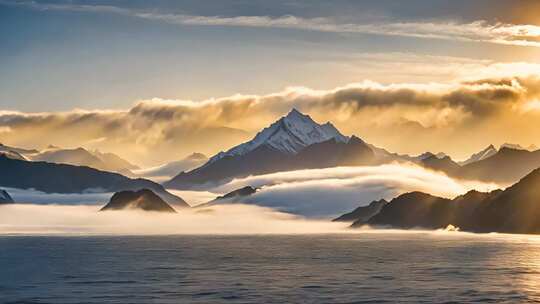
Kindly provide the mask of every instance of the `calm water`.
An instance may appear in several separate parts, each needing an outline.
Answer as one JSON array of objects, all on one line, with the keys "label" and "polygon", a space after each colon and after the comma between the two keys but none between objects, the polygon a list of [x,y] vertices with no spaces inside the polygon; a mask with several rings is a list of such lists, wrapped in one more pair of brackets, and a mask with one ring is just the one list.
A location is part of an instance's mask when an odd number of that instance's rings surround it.
[{"label": "calm water", "polygon": [[363,303],[408,302],[412,303],[455,302],[526,302],[540,301],[540,240],[518,237],[467,236],[423,233],[409,234],[370,234],[317,235],[305,236],[162,236],[138,237],[0,237],[0,298],[2,303],[285,303]]}]

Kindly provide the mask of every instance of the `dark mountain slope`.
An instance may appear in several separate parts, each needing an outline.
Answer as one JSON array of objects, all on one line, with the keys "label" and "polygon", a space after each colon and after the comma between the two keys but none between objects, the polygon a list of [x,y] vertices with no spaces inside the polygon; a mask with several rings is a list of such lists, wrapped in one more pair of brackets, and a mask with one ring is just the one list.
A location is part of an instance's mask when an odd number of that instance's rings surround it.
[{"label": "dark mountain slope", "polygon": [[515,182],[535,169],[540,167],[540,150],[534,151],[520,150],[502,147],[497,153],[485,159],[463,166],[458,173],[453,175],[461,178],[504,183],[511,183]]},{"label": "dark mountain slope", "polygon": [[131,179],[119,174],[99,170],[87,167],[41,162],[33,162],[10,159],[0,155],[0,186],[10,187],[24,189],[33,189],[49,193],[80,193],[91,190],[92,191],[113,192],[127,190],[139,190],[145,188],[150,189],[158,194],[162,198],[169,203],[178,205],[180,207],[188,207],[187,203],[180,198],[168,192],[160,185],[145,179]]},{"label": "dark mountain slope", "polygon": [[230,192],[224,195],[218,197],[214,200],[232,199],[230,198],[243,197],[248,196],[253,194],[256,193],[257,189],[250,186],[246,186],[246,187],[241,188]]},{"label": "dark mountain slope", "polygon": [[434,155],[421,159],[420,164],[425,167],[432,170],[445,172],[449,175],[455,175],[459,173],[462,168],[459,164],[453,161],[450,157],[446,156],[440,158]]},{"label": "dark mountain slope", "polygon": [[168,187],[177,189],[206,188],[239,177],[300,169],[319,168],[350,165],[372,164],[375,159],[374,153],[368,145],[357,137],[350,138],[343,135],[330,123],[319,124],[310,117],[294,109],[289,113],[262,130],[251,140],[214,155],[209,161],[200,167],[188,172],[182,172],[164,184]]},{"label": "dark mountain slope", "polygon": [[391,201],[382,208],[380,212],[368,220],[367,224],[377,226],[390,226],[400,228],[422,228],[433,229],[444,228],[451,224],[465,231],[478,232],[523,233],[531,233],[536,234],[540,233],[540,169],[537,169],[509,188],[486,193],[471,191],[452,200],[446,199],[419,192],[414,192],[401,195]]},{"label": "dark mountain slope", "polygon": [[311,145],[293,155],[284,153],[266,145],[262,145],[252,151],[242,155],[226,156],[214,162],[206,164],[187,173],[183,172],[164,185],[169,188],[184,189],[212,186],[216,183],[223,183],[237,177],[303,169],[332,167],[337,166],[371,164],[374,160],[373,152],[364,142],[354,136],[346,143],[339,142],[333,139]]},{"label": "dark mountain slope", "polygon": [[14,201],[7,191],[0,189],[0,204],[5,204],[14,203]]},{"label": "dark mountain slope", "polygon": [[380,212],[380,211],[384,205],[388,204],[387,200],[381,199],[382,200],[372,202],[366,206],[362,206],[357,208],[351,212],[343,215],[333,220],[339,222],[351,222],[364,223],[368,220],[375,215]]}]

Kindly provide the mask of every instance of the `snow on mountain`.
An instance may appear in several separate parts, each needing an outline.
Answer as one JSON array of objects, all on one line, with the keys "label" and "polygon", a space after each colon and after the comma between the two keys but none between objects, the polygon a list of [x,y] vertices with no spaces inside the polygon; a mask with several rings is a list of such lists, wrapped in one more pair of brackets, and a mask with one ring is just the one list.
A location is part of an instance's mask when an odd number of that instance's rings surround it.
[{"label": "snow on mountain", "polygon": [[438,159],[442,159],[449,156],[442,152],[435,154],[431,152],[425,152],[421,154],[412,158],[413,161],[419,162],[427,159],[432,157],[436,157]]},{"label": "snow on mountain", "polygon": [[522,150],[533,151],[538,150],[538,147],[536,145],[532,144],[530,145],[526,148],[518,144],[506,143],[505,143],[500,146],[500,149],[504,148],[508,148],[516,150]]},{"label": "snow on mountain", "polygon": [[441,160],[449,156],[442,152],[435,154],[431,152],[425,152],[419,155],[413,156],[406,154],[401,154],[389,152],[388,150],[381,148],[371,144],[367,144],[372,150],[377,158],[381,161],[385,162],[392,161],[404,161],[417,163],[421,163],[425,160],[434,157]]},{"label": "snow on mountain", "polygon": [[525,148],[518,144],[506,143],[505,143],[500,146],[500,149],[504,148],[508,148],[516,150],[526,150]]},{"label": "snow on mountain", "polygon": [[21,160],[27,160],[23,155],[14,151],[4,151],[0,150],[0,155],[3,155],[7,157],[7,158]]},{"label": "snow on mountain", "polygon": [[313,144],[323,142],[333,138],[338,142],[348,143],[349,138],[343,135],[329,122],[321,125],[312,120],[310,116],[303,114],[295,109],[293,109],[288,114],[261,131],[250,141],[239,145],[225,152],[221,152],[210,159],[209,164],[226,156],[234,156],[243,155],[254,150],[260,146],[265,145],[287,154],[296,154],[304,148]]},{"label": "snow on mountain", "polygon": [[13,147],[5,145],[1,143],[0,144],[0,152],[14,152],[18,154],[24,155],[25,154],[31,154],[38,153],[38,151],[34,149],[26,149]]},{"label": "snow on mountain", "polygon": [[460,165],[465,165],[482,160],[492,156],[496,154],[499,151],[492,145],[491,145],[479,152],[472,155],[466,160],[462,162],[460,162]]},{"label": "snow on mountain", "polygon": [[462,166],[482,160],[492,156],[496,154],[500,149],[505,148],[516,150],[535,151],[539,149],[535,145],[531,145],[526,148],[518,144],[503,143],[498,150],[493,144],[481,151],[472,155],[466,160],[459,163]]}]

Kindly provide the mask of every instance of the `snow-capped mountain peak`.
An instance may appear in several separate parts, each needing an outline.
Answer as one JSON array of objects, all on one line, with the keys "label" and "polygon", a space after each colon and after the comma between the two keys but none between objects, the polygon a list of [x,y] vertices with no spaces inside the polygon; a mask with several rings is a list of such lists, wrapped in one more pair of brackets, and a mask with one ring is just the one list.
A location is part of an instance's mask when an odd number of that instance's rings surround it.
[{"label": "snow-capped mountain peak", "polygon": [[348,143],[349,138],[343,135],[329,122],[320,125],[309,116],[302,113],[293,108],[287,115],[281,118],[259,132],[252,140],[237,146],[225,152],[221,152],[210,159],[209,163],[227,156],[235,156],[245,154],[261,146],[265,145],[284,153],[289,154],[295,154],[307,146],[329,140],[333,138],[338,142]]},{"label": "snow-capped mountain peak", "polygon": [[494,145],[490,145],[481,151],[472,155],[466,160],[460,163],[462,165],[466,165],[475,162],[485,159],[494,155],[498,152]]},{"label": "snow-capped mountain peak", "polygon": [[411,157],[407,157],[414,161],[418,162],[434,157],[438,159],[443,159],[449,155],[447,155],[444,153],[443,152],[439,152],[435,154],[431,152],[425,152],[421,154],[420,155]]}]

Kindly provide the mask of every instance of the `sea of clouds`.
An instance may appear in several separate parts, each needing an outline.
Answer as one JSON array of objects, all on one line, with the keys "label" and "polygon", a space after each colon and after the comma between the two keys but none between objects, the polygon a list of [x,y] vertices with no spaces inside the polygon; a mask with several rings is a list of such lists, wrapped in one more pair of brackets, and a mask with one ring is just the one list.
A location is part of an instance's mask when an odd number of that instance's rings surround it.
[{"label": "sea of clouds", "polygon": [[348,224],[330,222],[332,218],[381,198],[390,199],[404,192],[421,191],[445,197],[453,197],[474,189],[485,191],[496,189],[499,185],[453,179],[443,174],[412,165],[390,164],[379,166],[327,168],[282,172],[236,179],[210,192],[206,191],[190,191],[176,192],[193,205],[205,203],[219,195],[249,185],[260,189],[253,195],[210,206],[178,210],[177,214],[165,214],[156,212],[128,211],[98,212],[101,206],[106,204],[112,193],[57,194],[47,194],[33,190],[7,189],[18,204],[0,205],[0,234],[217,234],[337,233],[347,231]]},{"label": "sea of clouds", "polygon": [[249,197],[226,202],[233,202],[248,203],[276,209],[280,211],[316,218],[330,218],[351,211],[355,208],[383,198],[389,200],[404,192],[420,191],[443,197],[451,198],[465,193],[470,190],[489,191],[500,188],[500,185],[471,181],[457,180],[449,177],[442,173],[431,171],[415,165],[394,164],[377,166],[353,167],[342,167],[322,169],[314,169],[283,172],[248,177],[234,180],[216,189],[224,193],[246,186],[253,186],[261,189],[255,194]]}]

